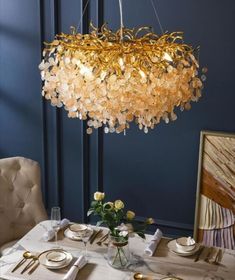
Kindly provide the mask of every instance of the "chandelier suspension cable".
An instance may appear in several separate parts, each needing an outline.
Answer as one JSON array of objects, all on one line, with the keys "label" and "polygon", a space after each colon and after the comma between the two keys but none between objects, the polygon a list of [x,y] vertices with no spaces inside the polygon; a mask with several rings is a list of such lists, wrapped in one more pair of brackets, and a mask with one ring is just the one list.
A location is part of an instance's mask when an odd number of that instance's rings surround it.
[{"label": "chandelier suspension cable", "polygon": [[[119,0],[120,17],[120,40],[123,41],[123,30],[124,26],[123,19],[123,11],[122,0]],[[162,34],[164,34],[164,30],[160,20],[160,18],[158,14],[156,6],[153,1],[154,0],[150,0],[152,6],[157,20]]]},{"label": "chandelier suspension cable", "polygon": [[153,0],[150,0],[151,3],[156,17],[160,28],[162,34],[164,34],[164,30],[160,20],[160,18],[157,11],[156,6],[157,5],[155,5]]},{"label": "chandelier suspension cable", "polygon": [[123,13],[122,0],[119,0],[120,17],[120,40],[122,43],[123,39],[123,30],[124,26],[123,19]]},{"label": "chandelier suspension cable", "polygon": [[87,1],[83,10],[82,13],[81,17],[78,24],[77,25],[76,32],[78,32],[78,30],[80,27],[82,20],[87,8],[90,1],[91,0],[87,0]]}]

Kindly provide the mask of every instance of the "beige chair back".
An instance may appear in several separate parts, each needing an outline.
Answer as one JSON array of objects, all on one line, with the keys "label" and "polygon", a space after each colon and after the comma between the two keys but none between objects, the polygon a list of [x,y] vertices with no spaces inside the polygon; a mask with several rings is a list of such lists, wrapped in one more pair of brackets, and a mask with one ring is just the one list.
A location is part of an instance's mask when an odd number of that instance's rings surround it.
[{"label": "beige chair back", "polygon": [[7,242],[20,238],[24,235],[39,222],[48,218],[43,204],[42,199],[40,180],[40,167],[38,163],[32,160],[21,157],[0,159],[0,246]]}]

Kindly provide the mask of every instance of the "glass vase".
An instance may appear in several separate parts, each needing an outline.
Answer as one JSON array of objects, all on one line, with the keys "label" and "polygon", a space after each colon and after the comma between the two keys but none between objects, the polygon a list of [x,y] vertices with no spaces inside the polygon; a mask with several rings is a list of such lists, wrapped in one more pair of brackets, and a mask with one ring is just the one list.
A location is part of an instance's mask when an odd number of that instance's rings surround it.
[{"label": "glass vase", "polygon": [[120,237],[118,237],[110,236],[107,255],[108,259],[108,263],[113,267],[119,269],[124,269],[129,265],[130,261],[130,254],[128,240],[121,240]]}]

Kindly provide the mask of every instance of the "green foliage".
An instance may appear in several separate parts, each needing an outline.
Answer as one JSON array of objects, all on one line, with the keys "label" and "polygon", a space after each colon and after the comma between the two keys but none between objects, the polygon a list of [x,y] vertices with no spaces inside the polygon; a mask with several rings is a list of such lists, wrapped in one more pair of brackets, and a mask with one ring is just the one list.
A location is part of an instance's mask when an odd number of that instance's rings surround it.
[{"label": "green foliage", "polygon": [[[99,226],[105,224],[110,230],[111,236],[117,237],[121,240],[127,240],[129,235],[123,236],[123,231],[128,231],[128,233],[134,233],[138,234],[141,238],[145,238],[145,231],[147,226],[146,222],[141,224],[133,219],[127,219],[127,211],[124,210],[124,205],[120,200],[119,203],[107,202],[106,203],[102,200],[93,200],[87,214],[89,216],[91,215],[98,216],[99,220],[96,225]],[[120,201],[122,204],[122,206],[120,206]],[[125,225],[126,222],[126,227]]]}]

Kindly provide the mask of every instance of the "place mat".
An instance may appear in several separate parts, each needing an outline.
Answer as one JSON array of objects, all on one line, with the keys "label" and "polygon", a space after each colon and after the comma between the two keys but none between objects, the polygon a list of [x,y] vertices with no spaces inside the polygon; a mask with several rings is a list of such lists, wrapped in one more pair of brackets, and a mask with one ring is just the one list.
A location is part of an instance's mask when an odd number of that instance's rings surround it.
[{"label": "place mat", "polygon": [[[79,240],[73,240],[68,238],[64,236],[64,231],[69,227],[67,227],[64,229],[59,231],[58,234],[58,242],[59,246],[64,247],[76,248],[77,249],[84,250],[85,248],[85,246],[83,242]],[[106,229],[104,229],[102,233],[97,237],[93,243],[94,244],[90,244],[90,242],[87,243],[87,249],[91,251],[99,249],[103,247],[104,249],[105,247],[107,251],[107,247],[103,245],[102,247],[100,246],[99,246],[95,243],[106,234],[107,234],[108,230]],[[40,242],[42,242],[50,244],[54,244],[55,242],[54,238],[50,241],[44,241],[41,237]],[[108,240],[104,241],[107,242],[107,241]],[[101,250],[97,250],[99,251]]]},{"label": "place mat", "polygon": [[[21,274],[21,272],[30,260],[26,260],[28,261],[18,269],[12,273],[12,269],[13,269],[20,259],[8,269],[8,271],[3,275],[6,276],[8,280],[9,279],[13,279],[36,280],[40,280],[44,279],[49,280],[62,280],[65,275],[66,274],[77,259],[78,258],[73,258],[72,262],[67,267],[56,270],[51,270],[40,264],[37,268],[33,273],[29,275],[27,270],[24,274]],[[76,280],[87,279],[90,274],[94,269],[96,265],[91,263],[87,263],[81,270],[79,270],[77,275]]]},{"label": "place mat", "polygon": [[28,272],[30,269],[23,274],[20,273],[29,262],[31,260],[29,260],[13,273],[11,272],[20,259],[14,264],[13,264],[5,274],[4,276],[6,276],[11,279],[14,278],[24,279],[28,280],[39,280],[43,279],[52,280],[59,279],[57,280],[63,279],[63,278],[70,268],[74,263],[76,260],[76,258],[74,258],[68,267],[57,270],[50,270],[43,266],[44,265],[39,265],[35,271],[30,275],[29,276]]},{"label": "place mat", "polygon": [[[104,279],[103,276],[106,275],[105,279],[121,280],[129,280],[129,273],[125,271],[120,270],[115,270],[115,274],[114,271],[107,263],[103,261],[103,257],[94,260],[90,260],[80,271],[79,269],[77,276],[75,280],[85,280],[90,278],[94,279],[92,275],[97,275],[99,279]],[[4,275],[7,279],[11,279],[38,280],[62,280],[65,275],[76,260],[75,258],[68,267],[58,270],[50,270],[41,265],[30,275],[27,274],[27,270],[22,276],[21,272],[25,266],[23,266],[13,273],[11,273],[12,269],[14,268],[15,264],[10,267],[10,268]],[[99,278],[99,274],[101,277],[103,278]]]}]

